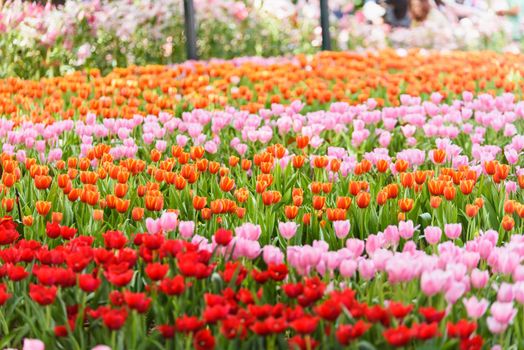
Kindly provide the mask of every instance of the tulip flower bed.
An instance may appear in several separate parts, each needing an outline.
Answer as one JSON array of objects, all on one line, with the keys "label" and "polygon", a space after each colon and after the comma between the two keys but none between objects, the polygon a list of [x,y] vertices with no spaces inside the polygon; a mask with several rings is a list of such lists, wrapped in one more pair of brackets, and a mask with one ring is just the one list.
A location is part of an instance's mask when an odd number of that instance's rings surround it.
[{"label": "tulip flower bed", "polygon": [[[522,154],[524,147],[524,102],[520,102],[519,63],[523,57],[491,55],[491,62],[480,61],[482,54],[408,54],[422,65],[413,71],[404,70],[406,63],[390,51],[346,61],[348,54],[321,54],[311,61],[231,62],[118,70],[107,77],[83,74],[35,82],[10,79],[0,82],[3,117],[0,121],[1,158],[0,259],[0,348],[47,349],[315,349],[385,349],[401,347],[423,349],[470,349],[523,347],[524,265],[524,210]],[[356,72],[368,64],[377,81],[366,87]],[[345,78],[361,85],[353,93],[341,85]],[[430,80],[430,67],[441,67],[440,80]],[[455,71],[460,64],[478,69]],[[313,95],[305,83],[318,87]],[[268,76],[274,85],[263,84]]]},{"label": "tulip flower bed", "polygon": [[133,118],[134,114],[157,115],[161,110],[179,115],[183,111],[195,109],[223,109],[227,106],[234,107],[253,113],[277,103],[287,105],[296,100],[306,103],[305,112],[328,108],[334,102],[362,103],[372,97],[379,106],[399,106],[399,95],[406,94],[428,100],[433,92],[447,98],[460,97],[461,91],[484,92],[496,95],[506,92],[513,92],[519,96],[524,86],[524,55],[500,54],[489,52],[454,52],[444,53],[413,50],[408,52],[391,50],[374,53],[326,52],[311,56],[299,55],[293,58],[241,58],[230,61],[215,60],[207,63],[189,62],[174,66],[154,66],[119,68],[104,77],[95,69],[66,76],[35,81],[12,78],[0,80],[0,115],[6,115],[18,123],[21,119],[49,123],[56,119],[69,119],[84,116],[89,112],[105,118]]}]

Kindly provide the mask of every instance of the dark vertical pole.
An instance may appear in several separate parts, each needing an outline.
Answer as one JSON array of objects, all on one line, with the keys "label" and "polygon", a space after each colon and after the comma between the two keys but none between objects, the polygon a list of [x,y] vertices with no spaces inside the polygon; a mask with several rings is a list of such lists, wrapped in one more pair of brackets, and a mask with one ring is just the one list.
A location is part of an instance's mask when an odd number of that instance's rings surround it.
[{"label": "dark vertical pole", "polygon": [[331,50],[331,41],[329,27],[329,11],[328,0],[320,0],[320,22],[322,30],[322,50]]},{"label": "dark vertical pole", "polygon": [[184,0],[184,9],[186,42],[187,54],[187,59],[194,60],[198,59],[197,53],[196,42],[196,31],[195,14],[193,0]]}]

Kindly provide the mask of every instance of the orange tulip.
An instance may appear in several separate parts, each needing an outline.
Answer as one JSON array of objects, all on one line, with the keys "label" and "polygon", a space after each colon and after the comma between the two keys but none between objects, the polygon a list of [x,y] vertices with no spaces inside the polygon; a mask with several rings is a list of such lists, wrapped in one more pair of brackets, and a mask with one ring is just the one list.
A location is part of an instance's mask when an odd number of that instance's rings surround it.
[{"label": "orange tulip", "polygon": [[431,195],[436,196],[441,195],[444,193],[445,183],[444,181],[432,179],[428,181],[428,188]]},{"label": "orange tulip", "polygon": [[469,195],[473,190],[474,184],[475,186],[475,181],[471,180],[461,180],[460,183],[460,188],[461,192],[465,195]]},{"label": "orange tulip", "polygon": [[183,190],[185,187],[187,183],[186,179],[183,178],[185,177],[178,175],[175,176],[174,184],[176,189],[179,190]]},{"label": "orange tulip", "polygon": [[413,173],[412,173],[405,172],[400,174],[401,184],[402,186],[406,188],[410,188],[413,187],[414,181],[414,177]]},{"label": "orange tulip", "polygon": [[144,208],[138,207],[134,207],[132,211],[132,219],[135,221],[140,221],[143,219],[144,213]]},{"label": "orange tulip", "polygon": [[246,208],[238,207],[235,208],[235,213],[239,219],[241,219],[245,216],[246,210]]},{"label": "orange tulip", "polygon": [[118,183],[115,186],[114,192],[117,198],[123,198],[126,194],[128,190],[128,185],[126,184]]},{"label": "orange tulip", "polygon": [[386,188],[388,195],[388,199],[392,199],[397,198],[399,190],[397,184],[389,184]]},{"label": "orange tulip", "polygon": [[38,200],[40,201],[36,201],[35,206],[38,213],[39,214],[42,216],[46,216],[49,212],[51,208],[51,202]]},{"label": "orange tulip", "polygon": [[504,180],[508,177],[510,168],[509,165],[505,164],[499,164],[501,163],[497,164],[495,173],[500,180]]},{"label": "orange tulip", "polygon": [[293,220],[298,214],[298,207],[296,206],[291,206],[289,205],[284,207],[285,211],[284,209],[285,215],[289,220]]},{"label": "orange tulip", "polygon": [[293,204],[296,206],[300,207],[302,205],[303,201],[303,196],[296,195],[298,196],[293,196],[292,201],[293,199]]},{"label": "orange tulip", "polygon": [[408,212],[412,210],[414,204],[414,200],[410,198],[406,198],[402,199],[399,199],[398,203],[399,207],[402,212]]},{"label": "orange tulip", "polygon": [[385,173],[389,168],[389,165],[387,161],[383,159],[379,159],[381,160],[378,160],[376,165],[377,169],[377,171],[381,173]]},{"label": "orange tulip", "polygon": [[120,198],[117,198],[116,203],[116,208],[117,212],[121,213],[125,213],[128,209],[130,204],[130,200],[124,200]]},{"label": "orange tulip", "polygon": [[388,194],[387,190],[382,190],[377,193],[377,204],[381,206],[385,204],[386,203],[388,198]]},{"label": "orange tulip", "polygon": [[59,223],[61,222],[63,218],[63,214],[60,212],[53,212],[52,215],[52,222],[55,223]]},{"label": "orange tulip", "polygon": [[12,173],[3,172],[2,179],[3,184],[7,187],[11,187],[15,184],[16,180],[17,180],[15,175]]},{"label": "orange tulip", "polygon": [[513,218],[511,216],[505,215],[502,220],[501,224],[504,230],[507,231],[511,231],[513,228],[515,224],[515,222]]},{"label": "orange tulip", "polygon": [[442,201],[442,198],[437,196],[431,196],[430,201],[430,205],[435,209],[439,207]]},{"label": "orange tulip", "polygon": [[444,188],[444,193],[443,193],[445,198],[449,201],[453,200],[456,194],[455,186],[449,185]]},{"label": "orange tulip", "polygon": [[221,191],[227,192],[231,191],[235,185],[235,181],[233,179],[226,176],[225,176],[220,179],[219,187],[220,186]]},{"label": "orange tulip", "polygon": [[445,150],[439,149],[432,151],[433,155],[433,160],[435,164],[440,164],[444,162],[445,160],[446,154]]},{"label": "orange tulip", "polygon": [[355,196],[360,192],[361,188],[361,186],[359,182],[357,181],[350,181],[349,186],[349,192],[354,196]]},{"label": "orange tulip", "polygon": [[204,208],[203,210],[202,208],[201,215],[203,220],[210,220],[212,216],[212,212],[210,208]]},{"label": "orange tulip", "polygon": [[295,168],[300,168],[304,165],[306,157],[299,155],[294,155],[292,161],[294,169]]},{"label": "orange tulip", "polygon": [[335,173],[339,171],[341,166],[341,161],[338,159],[332,159],[330,162],[330,170]]},{"label": "orange tulip", "polygon": [[34,221],[32,216],[28,215],[29,216],[24,216],[22,219],[22,221],[23,225],[29,227],[33,225],[33,221]]},{"label": "orange tulip", "polygon": [[406,171],[409,165],[409,164],[407,161],[400,159],[396,161],[395,165],[395,169],[398,173],[402,173]]},{"label": "orange tulip", "polygon": [[426,172],[422,170],[416,170],[414,176],[415,174],[415,181],[418,185],[422,185],[425,181],[426,183]]},{"label": "orange tulip", "polygon": [[475,205],[469,204],[467,204],[465,208],[466,215],[471,218],[475,217],[477,214],[479,210],[479,207]]},{"label": "orange tulip", "polygon": [[93,220],[98,221],[102,221],[103,219],[103,210],[99,209],[94,209],[93,212]]},{"label": "orange tulip", "polygon": [[360,192],[356,197],[356,202],[359,208],[364,209],[362,208],[367,208],[370,202],[370,194],[367,192]]},{"label": "orange tulip", "polygon": [[194,160],[202,158],[204,155],[205,151],[204,147],[200,146],[193,146],[192,148],[191,146],[190,153],[191,159]]},{"label": "orange tulip", "polygon": [[474,202],[474,203],[477,207],[482,208],[484,203],[483,199],[479,197],[480,198],[476,198]]},{"label": "orange tulip", "polygon": [[336,202],[337,208],[344,209],[344,210],[348,209],[352,202],[351,197],[337,197]]},{"label": "orange tulip", "polygon": [[315,195],[312,200],[313,202],[313,208],[316,210],[320,210],[324,207],[326,199],[325,197]]},{"label": "orange tulip", "polygon": [[524,174],[522,174],[518,176],[518,183],[520,188],[523,189],[524,189]]},{"label": "orange tulip", "polygon": [[492,160],[490,161],[485,161],[483,165],[484,165],[484,169],[488,175],[494,175],[496,171],[496,167],[498,163],[496,160]]},{"label": "orange tulip", "polygon": [[155,148],[156,149],[152,149],[150,153],[150,157],[152,162],[158,162],[160,160],[161,156],[162,155],[160,151],[159,151]]},{"label": "orange tulip", "polygon": [[311,191],[313,194],[319,194],[322,190],[322,183],[314,181],[310,183],[310,187]]},{"label": "orange tulip", "polygon": [[200,210],[204,209],[207,203],[207,199],[206,197],[202,197],[197,196],[193,197],[193,208],[196,210]]},{"label": "orange tulip", "polygon": [[6,211],[7,212],[11,212],[14,207],[15,202],[14,198],[8,198],[4,197],[3,199],[2,197],[2,206]]},{"label": "orange tulip", "polygon": [[506,200],[504,204],[504,211],[506,214],[510,214],[510,215],[514,213],[515,209],[515,202],[512,200]]},{"label": "orange tulip", "polygon": [[241,166],[242,170],[247,171],[250,169],[251,169],[252,163],[250,160],[246,159],[242,159],[241,164]]},{"label": "orange tulip", "polygon": [[297,147],[300,149],[306,148],[308,146],[309,142],[309,138],[308,136],[304,136],[298,135],[296,138]]},{"label": "orange tulip", "polygon": [[305,213],[303,216],[302,221],[305,226],[308,226],[310,224],[311,220],[311,214],[309,213]]},{"label": "orange tulip", "polygon": [[263,204],[267,206],[273,204],[274,196],[273,191],[266,191],[262,193],[262,200]]},{"label": "orange tulip", "polygon": [[41,190],[49,188],[49,187],[51,183],[52,179],[50,176],[44,175],[38,175],[36,176],[35,177],[35,185],[37,189]]}]

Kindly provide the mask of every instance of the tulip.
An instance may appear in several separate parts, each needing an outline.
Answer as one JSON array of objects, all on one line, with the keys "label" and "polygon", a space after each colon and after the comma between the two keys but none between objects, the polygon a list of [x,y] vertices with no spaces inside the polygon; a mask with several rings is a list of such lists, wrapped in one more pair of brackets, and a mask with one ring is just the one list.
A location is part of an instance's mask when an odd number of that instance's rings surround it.
[{"label": "tulip", "polygon": [[160,220],[158,219],[147,218],[146,221],[146,227],[149,234],[155,234],[161,231],[162,228],[161,227]]},{"label": "tulip", "polygon": [[416,229],[416,227],[414,227],[413,221],[409,220],[410,221],[403,221],[399,222],[399,234],[402,238],[406,239],[410,239],[413,235]]},{"label": "tulip", "polygon": [[478,269],[474,269],[471,273],[471,277],[470,275],[472,285],[474,288],[481,289],[485,287],[489,279],[489,272],[487,271],[483,271]]},{"label": "tulip", "polygon": [[103,219],[103,210],[98,209],[94,209],[96,210],[93,210],[93,220],[98,221],[102,221]]},{"label": "tulip", "polygon": [[463,299],[463,302],[469,317],[474,319],[478,319],[482,317],[486,311],[489,304],[489,302],[485,299],[478,300],[475,296],[470,297],[472,298],[467,299]]},{"label": "tulip", "polygon": [[503,282],[499,287],[497,294],[497,301],[500,302],[504,303],[508,303],[512,302],[514,298],[514,294],[513,285],[505,282]]},{"label": "tulip", "polygon": [[360,261],[358,265],[358,269],[359,273],[363,279],[368,280],[372,279],[374,277],[376,270],[375,265],[372,260],[369,260],[365,259]]},{"label": "tulip", "polygon": [[31,339],[25,338],[23,344],[23,349],[21,350],[45,350],[45,345],[41,340],[35,339]]},{"label": "tulip", "polygon": [[429,243],[429,244],[434,245],[440,242],[442,231],[439,227],[433,226],[429,226],[424,229],[425,240]]},{"label": "tulip", "polygon": [[342,239],[344,239],[348,234],[350,230],[350,221],[348,220],[338,220],[340,221],[335,221],[334,220],[333,225],[337,238]]},{"label": "tulip", "polygon": [[459,238],[461,234],[462,230],[462,225],[460,224],[445,224],[445,228],[444,230],[446,237],[453,240]]},{"label": "tulip", "polygon": [[36,209],[39,215],[40,214],[42,216],[46,216],[49,212],[51,208],[51,202],[45,201],[37,201],[35,204]]},{"label": "tulip", "polygon": [[492,316],[495,321],[503,325],[508,325],[513,322],[513,320],[517,313],[517,310],[513,306],[512,302],[506,303],[496,302],[492,304],[490,311]]},{"label": "tulip", "polygon": [[175,230],[178,224],[178,216],[176,213],[172,212],[166,212],[162,214],[162,215],[159,222],[162,230],[167,232]]},{"label": "tulip", "polygon": [[180,234],[183,238],[188,239],[192,237],[194,233],[195,226],[195,222],[193,221],[180,221],[178,225],[178,229]]},{"label": "tulip", "polygon": [[356,260],[349,259],[341,262],[339,268],[340,273],[342,277],[348,278],[352,277],[355,273],[357,269],[358,265],[356,261]]},{"label": "tulip", "polygon": [[288,240],[292,238],[296,233],[298,226],[295,222],[279,222],[278,224],[278,228],[280,233],[284,238]]}]

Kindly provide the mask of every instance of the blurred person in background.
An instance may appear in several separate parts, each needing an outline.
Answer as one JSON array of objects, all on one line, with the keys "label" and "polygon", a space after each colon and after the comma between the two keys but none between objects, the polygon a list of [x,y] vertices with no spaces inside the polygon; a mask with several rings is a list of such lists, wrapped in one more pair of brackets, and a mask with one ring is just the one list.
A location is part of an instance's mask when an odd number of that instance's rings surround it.
[{"label": "blurred person in background", "polygon": [[411,24],[411,20],[409,10],[409,4],[410,0],[367,0],[364,5],[363,10],[366,18],[371,19],[371,23],[376,21],[372,20],[381,16],[384,22],[394,28],[409,28]]},{"label": "blurred person in background", "polygon": [[522,24],[524,17],[524,0],[507,0],[507,8],[499,9],[495,10],[498,16],[505,17],[509,20],[511,27],[511,32],[513,40],[518,40],[522,39],[523,29]]}]

